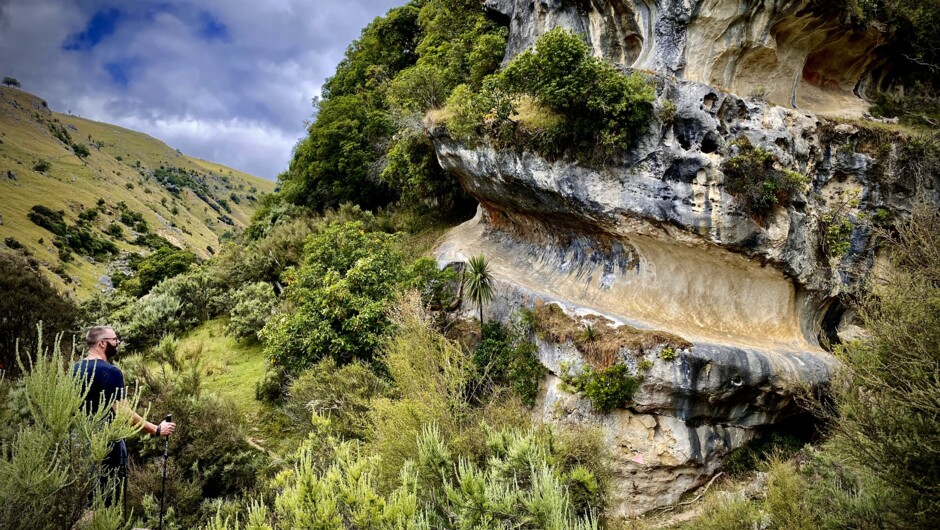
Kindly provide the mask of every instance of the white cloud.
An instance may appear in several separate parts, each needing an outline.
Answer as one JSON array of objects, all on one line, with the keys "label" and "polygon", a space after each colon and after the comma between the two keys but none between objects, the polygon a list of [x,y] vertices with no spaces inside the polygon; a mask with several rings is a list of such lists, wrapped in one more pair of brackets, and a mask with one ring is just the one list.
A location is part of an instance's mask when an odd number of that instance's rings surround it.
[{"label": "white cloud", "polygon": [[[126,2],[99,0],[0,0],[0,75],[16,76],[26,89],[48,100],[52,108],[150,133],[187,154],[215,161],[271,179],[287,167],[292,146],[305,134],[304,121],[312,115],[311,100],[367,22],[406,0],[284,0],[257,2],[222,0],[138,0]],[[94,15],[108,7],[121,10],[113,31],[88,50],[69,51],[62,48],[69,37],[84,31]],[[119,80],[126,75],[126,85]]]}]

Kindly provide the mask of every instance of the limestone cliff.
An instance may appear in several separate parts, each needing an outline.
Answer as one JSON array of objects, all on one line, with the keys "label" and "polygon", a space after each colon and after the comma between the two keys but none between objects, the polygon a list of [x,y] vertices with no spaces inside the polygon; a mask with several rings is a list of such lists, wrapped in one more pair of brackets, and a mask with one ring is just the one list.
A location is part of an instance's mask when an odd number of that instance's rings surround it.
[{"label": "limestone cliff", "polygon": [[[838,296],[861,280],[872,267],[871,228],[880,217],[904,215],[916,200],[938,201],[939,181],[901,168],[899,140],[893,133],[827,121],[807,108],[861,114],[866,105],[858,95],[884,65],[879,53],[882,35],[848,30],[803,0],[584,0],[488,0],[487,5],[511,26],[507,60],[531,45],[537,36],[559,25],[587,36],[597,54],[623,66],[653,70],[659,115],[622,157],[600,165],[585,165],[569,159],[549,160],[527,151],[459,144],[441,127],[430,127],[438,159],[481,204],[477,217],[452,231],[437,251],[442,266],[485,253],[500,287],[496,301],[485,310],[495,318],[507,319],[515,309],[557,303],[576,321],[595,314],[617,325],[670,332],[691,344],[666,358],[664,343],[620,348],[616,361],[627,365],[642,380],[629,408],[602,415],[559,383],[565,372],[597,362],[569,341],[555,342],[539,337],[540,359],[549,370],[535,414],[548,421],[598,424],[605,432],[617,456],[616,497],[620,514],[635,514],[676,501],[683,493],[707,482],[729,452],[752,438],[758,427],[771,424],[797,411],[793,398],[800,388],[824,386],[836,368],[836,360],[820,346],[820,335],[845,325]],[[726,187],[724,163],[741,150],[741,138],[773,155],[777,166],[808,177],[806,188],[759,220],[748,213]],[[760,88],[781,108],[746,96]]]},{"label": "limestone cliff", "polygon": [[509,23],[511,32],[506,60],[531,46],[539,36],[556,27],[562,27],[587,36],[596,54],[622,66],[655,71],[689,80],[697,81],[741,95],[762,94],[771,101],[816,112],[861,115],[868,106],[860,98],[871,85],[880,83],[893,66],[889,59],[890,43],[883,33],[875,29],[853,29],[845,26],[826,3],[813,0],[487,0],[486,6]]}]

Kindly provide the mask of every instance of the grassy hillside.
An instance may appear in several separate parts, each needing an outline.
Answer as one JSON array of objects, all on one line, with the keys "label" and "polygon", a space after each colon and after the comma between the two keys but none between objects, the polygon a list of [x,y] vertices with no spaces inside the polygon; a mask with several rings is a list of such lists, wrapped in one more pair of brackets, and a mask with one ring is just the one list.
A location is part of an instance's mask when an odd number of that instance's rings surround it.
[{"label": "grassy hillside", "polygon": [[203,383],[206,390],[229,398],[240,407],[240,412],[253,417],[258,413],[260,402],[254,399],[256,386],[263,377],[265,369],[265,359],[261,344],[239,341],[225,333],[226,318],[220,318],[206,322],[185,336],[180,342],[181,351],[197,351],[204,377]]},{"label": "grassy hillside", "polygon": [[[42,99],[17,89],[0,86],[0,251],[11,249],[29,255],[58,287],[81,298],[103,287],[100,278],[122,267],[127,254],[148,252],[146,246],[132,243],[141,234],[154,234],[205,259],[220,248],[220,240],[231,236],[245,227],[262,194],[273,191],[275,183],[221,165],[189,157],[150,136],[116,126],[52,112]],[[29,213],[37,204],[62,213],[66,225],[82,225],[88,233],[116,243],[119,252],[106,255],[77,255],[65,262],[53,243],[56,235],[29,219]]]}]

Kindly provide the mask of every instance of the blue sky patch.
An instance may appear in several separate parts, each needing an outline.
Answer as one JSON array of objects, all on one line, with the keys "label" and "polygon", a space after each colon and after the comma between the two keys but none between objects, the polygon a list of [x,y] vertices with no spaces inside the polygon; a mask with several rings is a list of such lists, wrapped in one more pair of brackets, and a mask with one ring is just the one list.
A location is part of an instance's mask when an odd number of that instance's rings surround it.
[{"label": "blue sky patch", "polygon": [[115,32],[118,22],[122,15],[120,9],[112,8],[103,9],[96,12],[89,21],[84,31],[70,35],[66,39],[62,46],[64,50],[75,51],[84,51],[92,49],[103,40]]},{"label": "blue sky patch", "polygon": [[126,89],[131,79],[132,71],[141,61],[135,58],[129,58],[113,62],[107,63],[104,66],[105,71],[109,74],[112,84]]},{"label": "blue sky patch", "polygon": [[228,28],[220,21],[207,12],[203,12],[200,16],[200,22],[201,26],[199,32],[199,36],[204,40],[208,42],[216,40],[226,42],[229,38]]}]

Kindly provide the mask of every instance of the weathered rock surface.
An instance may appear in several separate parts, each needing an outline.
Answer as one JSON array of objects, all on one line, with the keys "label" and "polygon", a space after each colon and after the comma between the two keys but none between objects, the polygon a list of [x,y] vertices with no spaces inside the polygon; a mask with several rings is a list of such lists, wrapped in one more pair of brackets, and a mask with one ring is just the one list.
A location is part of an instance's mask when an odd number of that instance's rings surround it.
[{"label": "weathered rock surface", "polygon": [[[451,231],[438,250],[439,263],[463,262],[472,255],[485,254],[499,283],[497,301],[485,310],[493,318],[508,319],[515,308],[556,301],[574,318],[593,313],[637,328],[670,331],[693,344],[667,363],[654,352],[622,352],[621,361],[644,379],[629,409],[605,416],[587,411],[585,402],[561,390],[550,376],[536,414],[562,422],[590,422],[602,425],[617,453],[619,512],[631,515],[673,502],[683,493],[706,482],[729,452],[748,440],[758,427],[774,423],[798,411],[794,396],[800,388],[825,385],[837,365],[833,357],[820,348],[818,339],[824,316],[842,312],[836,298],[871,265],[869,221],[880,209],[903,215],[917,195],[937,202],[938,182],[909,182],[885,170],[896,163],[896,147],[872,146],[858,126],[833,124],[799,111],[745,100],[700,83],[656,79],[659,105],[668,97],[677,107],[671,124],[656,119],[628,153],[602,167],[591,167],[566,159],[550,161],[530,152],[461,145],[439,128],[431,131],[439,160],[482,205],[478,217]],[[744,213],[738,200],[725,189],[722,161],[738,152],[733,140],[742,137],[773,154],[779,165],[808,176],[811,186],[759,222]],[[538,355],[556,378],[563,362],[574,367],[588,363],[571,344],[542,343]],[[843,257],[825,251],[827,225],[834,217],[850,221],[849,250]],[[838,317],[830,322],[833,334],[841,332]],[[643,358],[654,363],[647,371],[638,367]]]},{"label": "weathered rock surface", "polygon": [[[486,7],[510,26],[507,61],[552,28],[563,27],[585,35],[597,54],[621,66],[654,70],[658,115],[625,155],[593,167],[567,158],[552,161],[525,150],[463,145],[439,128],[429,130],[440,162],[481,205],[478,216],[450,232],[436,252],[442,266],[484,253],[498,283],[496,300],[485,309],[489,318],[508,320],[516,309],[556,303],[575,320],[598,314],[618,325],[673,333],[690,344],[665,361],[662,347],[619,351],[617,360],[642,380],[628,408],[603,415],[559,384],[559,376],[592,363],[572,342],[538,341],[540,361],[550,370],[534,413],[547,422],[596,424],[603,429],[616,456],[616,511],[627,516],[675,502],[684,492],[704,484],[731,451],[752,438],[759,427],[773,424],[800,410],[795,401],[799,390],[826,385],[838,363],[819,346],[821,331],[832,337],[860,334],[837,299],[872,268],[871,229],[878,216],[905,216],[917,199],[940,203],[938,178],[900,171],[899,136],[857,125],[831,123],[806,109],[858,115],[866,106],[860,97],[868,82],[883,73],[882,34],[847,30],[808,0],[487,0]],[[722,163],[739,152],[739,138],[773,155],[777,167],[806,175],[810,185],[759,221],[745,213],[739,200],[726,189]],[[758,92],[789,109],[726,92],[749,95]]]},{"label": "weathered rock surface", "polygon": [[615,457],[613,472],[617,486],[611,492],[614,515],[633,516],[641,514],[653,507],[676,503],[683,493],[701,485],[720,468],[722,456],[747,442],[754,435],[750,430],[728,425],[690,424],[671,416],[639,413],[629,410],[619,410],[607,415],[596,414],[588,402],[563,390],[560,379],[550,375],[544,385],[541,405],[536,412],[541,421],[575,425],[589,424],[602,430]]},{"label": "weathered rock surface", "polygon": [[[725,270],[708,261],[709,250],[657,242],[650,247],[635,247],[628,259],[622,251],[605,251],[585,235],[566,246],[520,239],[485,222],[484,212],[451,232],[437,252],[441,264],[466,261],[471,255],[486,254],[497,285],[495,301],[486,308],[487,317],[508,321],[517,309],[556,302],[575,318],[596,315],[639,328],[666,329],[692,342],[692,347],[679,350],[671,362],[658,358],[661,348],[643,352],[622,351],[618,359],[642,380],[629,408],[605,415],[594,412],[589,402],[559,387],[558,378],[567,371],[577,372],[590,363],[573,344],[536,339],[540,361],[550,370],[534,413],[541,420],[563,424],[587,424],[601,428],[615,457],[614,512],[629,517],[676,501],[684,492],[704,484],[720,467],[727,454],[753,437],[754,428],[771,424],[797,411],[795,395],[800,388],[814,388],[829,381],[837,361],[803,336],[792,315],[792,289],[779,272],[728,254]],[[561,235],[571,225],[550,225],[544,229]],[[628,246],[626,237],[617,247]]]},{"label": "weathered rock surface", "polygon": [[885,35],[875,30],[853,30],[840,23],[825,3],[803,0],[486,0],[486,7],[509,23],[510,33],[506,61],[530,47],[539,36],[558,26],[586,36],[597,54],[619,65],[654,71],[716,86],[737,94],[760,94],[772,101],[817,112],[860,115],[868,108],[860,96],[890,68]]}]

